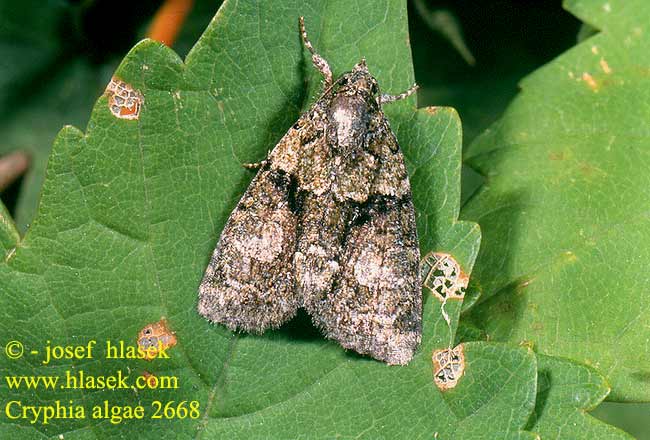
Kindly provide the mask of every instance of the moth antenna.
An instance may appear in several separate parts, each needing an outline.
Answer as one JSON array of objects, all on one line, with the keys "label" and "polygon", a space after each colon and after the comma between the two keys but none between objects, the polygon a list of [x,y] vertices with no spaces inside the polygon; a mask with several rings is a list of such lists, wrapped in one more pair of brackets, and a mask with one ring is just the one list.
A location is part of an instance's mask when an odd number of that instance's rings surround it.
[{"label": "moth antenna", "polygon": [[324,79],[324,88],[329,88],[332,84],[332,72],[330,67],[327,61],[314,50],[312,44],[308,38],[304,22],[304,17],[301,16],[299,19],[300,29],[301,34],[304,45],[309,50],[312,55],[312,62],[315,68],[323,75]]},{"label": "moth antenna", "polygon": [[378,103],[381,104],[389,103],[404,99],[410,96],[416,92],[419,87],[416,83],[413,86],[404,92],[398,95],[394,95],[382,94],[378,99]]}]

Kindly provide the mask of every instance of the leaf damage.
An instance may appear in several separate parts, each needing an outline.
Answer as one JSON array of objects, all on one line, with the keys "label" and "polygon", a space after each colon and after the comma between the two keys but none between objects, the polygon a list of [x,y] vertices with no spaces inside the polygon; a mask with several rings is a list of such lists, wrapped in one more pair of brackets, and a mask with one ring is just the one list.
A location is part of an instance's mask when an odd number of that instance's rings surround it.
[{"label": "leaf damage", "polygon": [[434,382],[439,389],[444,392],[455,387],[464,373],[465,368],[465,364],[463,344],[460,344],[454,348],[450,348],[435,350],[432,355],[433,368],[434,374]]},{"label": "leaf damage", "polygon": [[170,330],[168,322],[164,316],[159,321],[145,326],[138,334],[138,347],[147,353],[145,359],[149,361],[157,357],[159,352],[169,349],[177,344],[177,338],[174,332]]},{"label": "leaf damage", "polygon": [[454,257],[449,254],[440,252],[429,252],[422,260],[420,264],[421,275],[424,287],[431,291],[436,298],[443,302],[449,299],[460,300],[464,298],[469,281],[469,277],[462,269]]},{"label": "leaf damage", "polygon": [[144,370],[141,375],[144,379],[146,382],[148,387],[154,389],[158,387],[158,378],[155,374],[150,372],[146,370]]},{"label": "leaf damage", "polygon": [[135,120],[139,119],[140,111],[144,101],[142,94],[136,90],[129,84],[113,76],[107,87],[105,93],[108,98],[108,105],[109,109],[114,116],[120,119]]}]

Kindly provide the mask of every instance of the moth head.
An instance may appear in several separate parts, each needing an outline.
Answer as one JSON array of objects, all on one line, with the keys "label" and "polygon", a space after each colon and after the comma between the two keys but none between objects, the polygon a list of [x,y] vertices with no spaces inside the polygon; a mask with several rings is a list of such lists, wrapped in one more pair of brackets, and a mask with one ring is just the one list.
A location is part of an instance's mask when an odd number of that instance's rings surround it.
[{"label": "moth head", "polygon": [[349,96],[356,95],[365,99],[375,100],[379,93],[379,87],[375,78],[369,73],[365,59],[364,57],[360,62],[353,67],[352,71],[343,74],[337,81],[337,94],[343,94]]}]

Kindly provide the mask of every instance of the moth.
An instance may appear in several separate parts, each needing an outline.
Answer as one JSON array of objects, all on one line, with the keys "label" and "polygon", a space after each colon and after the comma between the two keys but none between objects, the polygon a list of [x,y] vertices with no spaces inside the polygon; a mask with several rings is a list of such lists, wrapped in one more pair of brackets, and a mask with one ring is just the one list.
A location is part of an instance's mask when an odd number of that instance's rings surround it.
[{"label": "moth", "polygon": [[294,316],[300,306],[306,310],[317,327],[343,347],[391,364],[408,364],[421,340],[421,288],[418,239],[409,179],[400,148],[382,109],[383,104],[406,98],[415,92],[417,85],[397,96],[381,94],[376,80],[369,72],[364,59],[334,81],[329,63],[312,48],[301,16],[299,21],[302,41],[311,54],[313,65],[324,76],[324,91],[310,109],[300,117],[263,161],[257,165],[259,170],[230,216],[222,232],[199,288],[198,312],[210,321],[224,324],[230,329],[258,333],[277,327]]}]

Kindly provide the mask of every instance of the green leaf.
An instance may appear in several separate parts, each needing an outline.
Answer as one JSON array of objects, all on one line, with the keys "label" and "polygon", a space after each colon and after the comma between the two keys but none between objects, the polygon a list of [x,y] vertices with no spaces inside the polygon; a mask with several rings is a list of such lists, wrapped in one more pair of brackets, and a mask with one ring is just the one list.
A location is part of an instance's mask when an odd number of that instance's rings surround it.
[{"label": "green leaf", "polygon": [[[448,10],[441,10],[432,5],[431,11],[422,9],[426,2],[422,0],[415,0],[409,3],[412,7],[409,22],[416,78],[419,85],[418,102],[421,106],[452,106],[458,111],[463,125],[463,142],[466,147],[481,133],[497,120],[518,91],[517,83],[523,77],[547,62],[565,49],[575,44],[578,20],[556,5],[545,4],[535,9],[524,3],[495,1],[483,2],[447,2]],[[462,192],[461,207],[483,183],[484,179],[469,167],[464,165],[462,179]],[[463,55],[465,45],[472,50],[476,63],[468,64],[468,57]],[[466,295],[465,302],[470,303],[469,299]]]},{"label": "green leaf", "polygon": [[537,399],[535,411],[527,429],[537,433],[546,440],[571,438],[577,440],[581,439],[590,440],[597,439],[620,440],[632,440],[632,436],[585,413],[600,404],[610,391],[610,387],[602,376],[592,368],[566,360],[542,355],[538,355],[537,359],[538,371],[538,378]]},{"label": "green leaf", "polygon": [[35,215],[52,141],[60,127],[66,123],[85,124],[94,101],[100,95],[114,65],[107,71],[104,66],[97,66],[80,57],[72,58],[66,39],[71,37],[62,33],[63,28],[70,33],[74,7],[62,2],[30,0],[18,2],[7,0],[0,2],[0,58],[12,61],[0,63],[0,136],[3,140],[0,144],[0,156],[15,150],[29,151],[31,159],[30,167],[23,180],[15,208],[17,228],[23,234]]},{"label": "green leaf", "polygon": [[16,245],[19,241],[20,237],[12,219],[5,206],[0,201],[0,245],[6,257],[11,252],[12,252]]},{"label": "green leaf", "polygon": [[487,177],[487,185],[464,208],[463,217],[478,221],[485,235],[473,279],[488,301],[476,308],[471,317],[495,340],[532,341],[540,352],[570,358],[592,366],[605,375],[613,387],[611,400],[650,400],[648,329],[647,325],[650,297],[644,294],[650,284],[645,263],[650,257],[647,211],[645,205],[649,158],[647,123],[650,115],[647,98],[650,43],[645,26],[650,17],[650,7],[646,1],[567,1],[568,9],[601,31],[522,81],[522,91],[499,122],[473,143],[467,155],[468,162]]},{"label": "green leaf", "polygon": [[[97,1],[71,5],[64,1],[49,1],[31,0],[20,2],[0,0],[0,58],[12,61],[0,64],[0,136],[0,156],[15,150],[29,151],[31,159],[30,167],[22,182],[14,211],[18,230],[23,234],[36,214],[48,159],[54,137],[64,124],[83,126],[88,122],[88,116],[98,96],[102,94],[119,60],[106,53],[89,50],[84,46],[93,46],[81,28],[90,27],[88,13],[94,6],[97,11]],[[214,2],[197,1],[179,37],[176,47],[185,54],[201,33],[219,5]],[[148,6],[123,8],[123,14],[144,14]],[[120,26],[135,25],[134,20],[120,21]],[[128,34],[134,30],[129,28],[119,30]],[[101,58],[101,62],[91,59],[90,55]],[[84,45],[75,45],[76,40],[82,40]]]},{"label": "green leaf", "polygon": [[186,18],[172,47],[181,58],[185,58],[195,44],[197,40],[202,34],[221,5],[222,1],[206,0],[195,0],[189,13]]},{"label": "green leaf", "polygon": [[534,386],[528,381],[535,376],[535,364],[532,352],[503,345],[476,342],[466,344],[467,374],[455,389],[442,395],[432,387],[430,374],[419,374],[411,368],[376,368],[375,364],[346,362],[288,401],[261,410],[253,414],[208,422],[205,434],[209,438],[257,439],[278,438],[393,438],[536,439],[534,435],[513,430],[532,409],[531,400],[534,396]]},{"label": "green leaf", "polygon": [[101,94],[109,77],[107,72],[80,59],[76,59],[66,64],[50,70],[47,79],[38,79],[41,84],[36,90],[30,90],[21,96],[21,101],[11,100],[1,109],[4,117],[0,123],[0,134],[3,139],[0,149],[0,156],[15,150],[27,151],[31,159],[30,167],[23,180],[15,209],[16,221],[19,230],[24,233],[36,214],[42,185],[53,139],[61,126],[67,123],[85,123],[88,117],[88,113],[97,97]]},{"label": "green leaf", "polygon": [[[11,398],[26,405],[67,404],[86,407],[86,418],[50,420],[46,425],[25,419],[0,421],[0,436],[87,438],[159,438],[161,430],[173,437],[234,438],[329,437],[354,438],[464,438],[534,439],[535,435],[522,431],[534,407],[536,383],[535,355],[525,348],[479,342],[464,344],[465,372],[456,388],[441,393],[433,382],[431,354],[452,342],[462,303],[451,299],[444,306],[451,322],[444,322],[440,301],[430,295],[425,296],[423,342],[413,361],[407,367],[393,367],[346,351],[326,340],[301,315],[281,329],[261,336],[231,333],[223,326],[211,325],[196,313],[197,287],[224,222],[253,175],[240,164],[261,159],[314,98],[321,84],[297,35],[297,16],[304,13],[312,41],[339,74],[365,56],[384,91],[396,93],[409,87],[413,80],[406,27],[406,6],[404,1],[330,2],[304,1],[226,2],[184,63],[170,50],[152,41],[143,41],[129,53],[115,74],[144,97],[138,120],[117,119],[109,110],[106,95],[98,100],[85,133],[68,126],[59,133],[49,161],[38,215],[13,255],[0,266],[0,341],[18,340],[26,346],[21,359],[0,358],[0,367],[5,375],[57,375],[82,371],[88,376],[123,373],[134,379],[147,371],[159,377],[178,376],[178,389],[139,390],[11,389]],[[422,251],[450,252],[468,274],[478,250],[479,232],[476,224],[457,222],[460,196],[460,123],[454,111],[446,108],[415,110],[414,99],[385,108],[410,166]],[[179,343],[169,350],[170,359],[157,359],[152,362],[104,358],[106,340],[134,345],[140,330],[165,316]],[[199,419],[152,420],[153,402],[199,401]],[[89,409],[106,401],[111,405],[144,405],[144,420],[94,419]],[[98,342],[93,356],[41,363],[47,345],[83,345],[92,339]]]},{"label": "green leaf", "polygon": [[596,417],[610,424],[621,428],[638,440],[648,440],[650,435],[648,429],[647,416],[650,409],[650,404],[646,403],[630,403],[604,402],[595,409],[591,414]]}]

